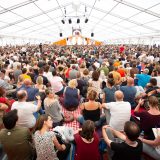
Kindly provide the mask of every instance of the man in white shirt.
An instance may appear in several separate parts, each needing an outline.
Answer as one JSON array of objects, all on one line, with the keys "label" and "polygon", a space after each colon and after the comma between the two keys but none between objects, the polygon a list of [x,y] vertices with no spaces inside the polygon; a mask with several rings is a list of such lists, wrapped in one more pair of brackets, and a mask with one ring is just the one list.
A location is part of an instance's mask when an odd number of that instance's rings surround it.
[{"label": "man in white shirt", "polygon": [[115,92],[115,96],[116,102],[104,103],[103,102],[102,106],[105,110],[106,115],[107,123],[108,124],[113,128],[119,131],[123,131],[124,126],[125,122],[130,120],[131,112],[131,106],[129,102],[124,102],[123,99],[124,97],[123,92],[118,90],[118,91]]},{"label": "man in white shirt", "polygon": [[25,127],[30,128],[30,129],[34,127],[36,122],[36,118],[34,117],[33,113],[37,112],[41,107],[41,101],[40,96],[38,96],[36,97],[38,101],[36,106],[35,104],[34,106],[34,104],[30,102],[26,102],[27,98],[27,92],[25,90],[21,90],[17,92],[17,95],[18,101],[14,102],[12,105],[11,110],[16,109],[18,110],[18,120],[17,125]]}]

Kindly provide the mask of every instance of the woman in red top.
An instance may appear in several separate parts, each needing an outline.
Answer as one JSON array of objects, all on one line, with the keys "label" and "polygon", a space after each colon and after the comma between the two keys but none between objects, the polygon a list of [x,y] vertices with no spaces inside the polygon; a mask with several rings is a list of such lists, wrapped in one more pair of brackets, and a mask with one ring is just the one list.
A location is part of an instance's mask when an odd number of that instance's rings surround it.
[{"label": "woman in red top", "polygon": [[81,131],[74,136],[75,138],[76,147],[75,152],[75,160],[90,160],[88,159],[95,160],[100,160],[99,145],[99,139],[95,131],[95,129],[94,122],[88,120],[86,121],[85,121],[82,127],[82,131]]}]

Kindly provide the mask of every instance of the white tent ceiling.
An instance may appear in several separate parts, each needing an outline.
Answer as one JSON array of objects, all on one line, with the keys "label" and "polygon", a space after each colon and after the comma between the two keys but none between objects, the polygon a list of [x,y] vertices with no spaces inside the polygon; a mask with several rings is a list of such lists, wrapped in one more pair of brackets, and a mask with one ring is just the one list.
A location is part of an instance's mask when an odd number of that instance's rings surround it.
[{"label": "white tent ceiling", "polygon": [[[55,41],[59,39],[59,33],[62,32],[64,37],[71,36],[72,32],[72,27],[77,28],[81,28],[83,36],[90,37],[92,31],[94,34],[96,39],[104,41],[106,40],[136,37],[160,37],[160,0],[93,0],[28,0],[0,0],[0,33],[1,37],[7,36],[14,37],[30,38],[41,39],[49,41]],[[73,19],[72,20],[72,24],[67,23],[69,18]],[[89,19],[88,23],[84,23],[86,17]],[[60,21],[65,18],[65,25]],[[81,19],[78,25],[77,23],[77,18]],[[76,9],[76,3],[78,6]]]}]

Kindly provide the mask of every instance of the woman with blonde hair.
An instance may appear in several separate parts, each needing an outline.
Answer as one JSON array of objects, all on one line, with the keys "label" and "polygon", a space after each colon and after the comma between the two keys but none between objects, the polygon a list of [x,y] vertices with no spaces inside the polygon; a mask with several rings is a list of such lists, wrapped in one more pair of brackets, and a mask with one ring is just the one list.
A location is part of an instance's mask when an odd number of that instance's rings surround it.
[{"label": "woman with blonde hair", "polygon": [[82,125],[86,120],[90,120],[94,122],[96,127],[102,126],[102,125],[105,121],[105,116],[101,116],[102,108],[102,106],[100,102],[96,102],[97,96],[98,98],[98,93],[94,90],[89,90],[87,94],[88,102],[82,103],[80,107],[81,111],[81,113],[82,115],[78,117],[78,120]]},{"label": "woman with blonde hair", "polygon": [[45,92],[46,87],[43,83],[43,77],[42,76],[38,76],[36,80],[35,88],[39,89],[39,92]]},{"label": "woman with blonde hair", "polygon": [[78,84],[77,85],[77,80],[75,79],[71,79],[73,80],[70,80],[67,87],[65,88],[64,92],[63,96],[64,94],[64,106],[67,110],[71,110],[71,111],[76,109],[78,107],[80,98],[80,93],[79,89],[76,88]]}]

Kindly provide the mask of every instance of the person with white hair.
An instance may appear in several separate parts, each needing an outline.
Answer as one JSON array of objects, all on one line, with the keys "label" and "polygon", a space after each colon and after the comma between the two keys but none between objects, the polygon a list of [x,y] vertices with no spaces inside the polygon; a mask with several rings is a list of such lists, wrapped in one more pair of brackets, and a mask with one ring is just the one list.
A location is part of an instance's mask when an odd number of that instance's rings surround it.
[{"label": "person with white hair", "polygon": [[147,84],[147,82],[148,84],[151,78],[151,77],[152,76],[148,75],[149,71],[147,68],[145,69],[144,70],[142,74],[136,74],[136,78],[138,79],[138,86],[142,86],[144,88]]}]

